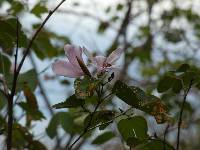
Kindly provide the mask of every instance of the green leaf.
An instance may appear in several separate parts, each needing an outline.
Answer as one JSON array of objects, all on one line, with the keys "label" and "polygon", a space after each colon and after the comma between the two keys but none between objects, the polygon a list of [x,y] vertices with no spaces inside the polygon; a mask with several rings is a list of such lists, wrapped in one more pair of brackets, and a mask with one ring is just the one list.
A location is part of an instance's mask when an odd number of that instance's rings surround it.
[{"label": "green leaf", "polygon": [[40,3],[36,4],[35,6],[31,11],[31,13],[35,14],[37,17],[41,17],[41,15],[47,12],[48,12],[48,10],[45,6]]},{"label": "green leaf", "polygon": [[21,12],[24,8],[24,4],[20,3],[22,2],[17,1],[13,1],[11,5],[11,8],[7,11],[10,11],[8,12],[14,15],[16,15]]},{"label": "green leaf", "polygon": [[36,141],[35,140],[31,142],[29,150],[47,150],[47,149],[44,144],[40,143],[42,142]]},{"label": "green leaf", "polygon": [[74,134],[78,132],[77,131],[81,130],[82,128],[79,127],[74,123],[73,118],[70,113],[66,112],[60,112],[56,114],[54,114],[54,115],[49,123],[48,127],[46,129],[47,135],[51,138],[53,139],[57,134],[57,129],[58,125],[61,125],[62,127],[65,131],[66,132],[70,134]]},{"label": "green leaf", "polygon": [[11,70],[11,63],[8,57],[1,52],[0,53],[0,75],[1,73],[4,74],[8,74]]},{"label": "green leaf", "polygon": [[120,120],[118,124],[118,129],[124,140],[126,141],[130,138],[135,137],[133,138],[143,139],[148,138],[148,134],[147,133],[148,129],[146,120],[143,117],[139,116],[133,116],[135,117]]},{"label": "green leaf", "polygon": [[165,33],[165,37],[169,42],[176,43],[181,41],[182,39],[182,34],[185,34],[183,33],[184,31],[176,29],[171,29],[169,32],[169,30]]},{"label": "green leaf", "polygon": [[136,150],[165,150],[163,149],[168,150],[174,150],[174,148],[170,145],[168,143],[164,144],[164,141],[158,140],[154,139],[156,140],[153,140],[149,142],[139,145],[133,149]]},{"label": "green leaf", "polygon": [[[36,89],[37,85],[37,75],[34,69],[32,69],[24,73],[20,74],[17,81],[16,92],[19,92],[23,90],[23,89],[28,87],[31,91],[34,91]],[[11,74],[7,76],[6,75],[6,80],[8,84],[9,89],[13,88],[12,87],[13,77],[13,73],[11,76]]]},{"label": "green leaf", "polygon": [[[2,47],[3,51],[8,54],[10,55],[14,52],[12,51],[14,47],[16,42],[16,38],[17,20],[16,18],[9,18],[4,20],[0,18],[0,47]],[[22,30],[22,27],[20,23],[19,24],[19,47],[26,47],[27,43],[27,38],[25,34]]]},{"label": "green leaf", "polygon": [[161,78],[161,79],[158,83],[157,89],[159,93],[162,93],[168,90],[173,86],[174,82],[175,81],[173,76],[169,75],[165,75],[165,76]]},{"label": "green leaf", "polygon": [[124,6],[123,5],[119,3],[116,8],[118,11],[122,10]]},{"label": "green leaf", "polygon": [[95,138],[92,142],[92,144],[100,145],[103,144],[116,136],[115,135],[113,132],[107,131],[109,132],[106,132],[102,134]]},{"label": "green leaf", "polygon": [[76,98],[75,94],[73,95],[68,98],[63,102],[53,105],[52,107],[57,109],[64,108],[73,108],[81,106],[85,104],[85,101],[82,99],[80,99]]},{"label": "green leaf", "polygon": [[[103,111],[98,111],[95,113],[93,114],[95,115],[90,114],[85,118],[84,122],[84,126],[87,127],[89,125],[91,127],[93,127],[101,123],[104,123],[108,121],[112,120],[112,119],[114,116],[114,112],[109,110],[105,110]],[[106,129],[104,128],[108,126],[108,125],[107,123],[105,126],[100,126],[99,129],[101,130]]]},{"label": "green leaf", "polygon": [[166,107],[161,101],[158,97],[151,95],[145,93],[144,91],[137,87],[133,86],[129,86],[124,83],[120,81],[117,81],[112,89],[113,93],[123,101],[134,108],[136,108],[149,114],[155,117],[157,123],[163,123],[169,119],[169,118],[166,113],[167,113],[167,111]]},{"label": "green leaf", "polygon": [[183,87],[182,80],[177,78],[178,79],[175,79],[172,90],[173,90],[174,93],[180,93],[180,92]]},{"label": "green leaf", "polygon": [[93,96],[94,93],[99,83],[99,81],[93,78],[91,78],[87,76],[86,76],[82,79],[76,79],[74,83],[75,94],[77,98],[81,98],[82,99]]},{"label": "green leaf", "polygon": [[0,90],[0,110],[3,109],[7,101],[7,99],[2,90]]},{"label": "green leaf", "polygon": [[109,23],[107,22],[102,22],[99,24],[98,31],[100,33],[106,32],[104,31],[109,27]]},{"label": "green leaf", "polygon": [[145,94],[142,90],[136,87],[130,87],[128,86],[124,83],[118,80],[115,84],[112,90],[113,93],[122,100],[126,103],[137,108],[140,106],[143,100],[142,96],[146,95]]},{"label": "green leaf", "polygon": [[178,72],[185,72],[190,69],[190,66],[187,64],[183,64],[175,71]]}]

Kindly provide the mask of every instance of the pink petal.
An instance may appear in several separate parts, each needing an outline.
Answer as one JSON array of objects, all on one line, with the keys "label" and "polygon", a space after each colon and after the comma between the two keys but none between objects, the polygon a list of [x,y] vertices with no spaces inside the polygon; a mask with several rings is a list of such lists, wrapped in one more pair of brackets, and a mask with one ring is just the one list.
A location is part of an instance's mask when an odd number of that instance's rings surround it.
[{"label": "pink petal", "polygon": [[82,76],[83,75],[85,74],[81,71],[83,70],[81,70],[72,64],[68,62],[62,61],[57,61],[53,63],[52,66],[52,70],[58,75],[69,77],[73,78]]},{"label": "pink petal", "polygon": [[97,56],[95,57],[94,58],[94,63],[96,64],[97,68],[97,70],[98,72],[104,70],[104,67],[103,67],[106,60],[106,57],[102,56]]},{"label": "pink petal", "polygon": [[70,63],[74,65],[79,66],[77,59],[78,56],[79,60],[83,61],[82,55],[82,51],[83,51],[81,47],[76,46],[67,44],[67,45],[64,46],[65,53]]},{"label": "pink petal", "polygon": [[124,49],[119,48],[117,49],[110,54],[107,58],[106,62],[110,64],[114,64],[120,57],[124,50]]},{"label": "pink petal", "polygon": [[95,62],[97,66],[99,66],[103,67],[104,62],[105,64],[106,58],[107,57],[101,56],[98,56],[94,57],[94,64]]}]

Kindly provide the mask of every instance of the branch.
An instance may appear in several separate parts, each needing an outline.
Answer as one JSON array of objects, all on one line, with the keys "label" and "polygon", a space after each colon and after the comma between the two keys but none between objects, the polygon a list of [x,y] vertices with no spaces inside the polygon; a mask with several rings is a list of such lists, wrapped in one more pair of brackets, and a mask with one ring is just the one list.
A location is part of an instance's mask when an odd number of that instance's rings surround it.
[{"label": "branch", "polygon": [[11,93],[10,94],[8,100],[8,127],[7,144],[7,150],[11,150],[12,144],[12,135],[13,117],[13,100],[15,93],[17,82],[18,77],[21,69],[26,58],[29,52],[34,41],[41,30],[45,24],[56,10],[61,6],[61,4],[65,2],[67,0],[63,0],[51,11],[49,11],[49,13],[45,20],[43,22],[37,30],[30,41],[20,62],[18,67],[16,66],[18,53],[18,46],[19,40],[18,29],[19,25],[18,24],[18,19],[17,22],[17,39],[16,41],[17,45],[15,59],[15,68],[13,80]]},{"label": "branch", "polygon": [[193,78],[190,82],[190,83],[187,90],[184,92],[184,96],[181,108],[180,113],[178,124],[178,127],[177,140],[176,150],[179,150],[180,138],[180,131],[182,120],[182,116],[184,108],[186,101],[187,96],[191,88],[193,83]]},{"label": "branch", "polygon": [[86,126],[84,130],[74,142],[69,146],[68,150],[71,150],[74,145],[86,134],[89,130],[88,130],[92,122],[92,120],[94,116],[94,115],[96,112],[101,103],[101,101],[99,101],[96,106],[94,110],[91,114],[91,116],[87,126]]},{"label": "branch", "polygon": [[19,22],[17,17],[16,33],[16,49],[15,58],[14,71],[13,84],[12,88],[11,93],[8,97],[8,116],[7,131],[7,137],[6,141],[7,145],[7,150],[11,150],[12,144],[12,135],[13,119],[13,100],[15,93],[16,86],[17,80],[17,74],[16,70],[17,64],[18,54],[19,38]]}]

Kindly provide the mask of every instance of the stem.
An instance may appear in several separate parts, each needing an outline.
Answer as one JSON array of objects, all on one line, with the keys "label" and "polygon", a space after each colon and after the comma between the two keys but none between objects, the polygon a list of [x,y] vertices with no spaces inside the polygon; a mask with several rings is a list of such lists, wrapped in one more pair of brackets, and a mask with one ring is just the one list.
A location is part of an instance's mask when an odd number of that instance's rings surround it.
[{"label": "stem", "polygon": [[45,24],[56,10],[60,7],[63,2],[67,0],[63,0],[51,11],[49,11],[49,13],[45,20],[43,22],[37,30],[30,41],[20,62],[18,68],[17,66],[18,48],[19,39],[18,30],[19,26],[18,23],[19,23],[17,19],[17,31],[16,35],[17,39],[16,41],[17,45],[15,57],[15,67],[13,80],[11,93],[10,94],[8,98],[8,122],[7,127],[8,125],[7,134],[8,132],[7,139],[7,150],[11,150],[12,146],[12,136],[13,118],[13,101],[15,93],[17,82],[18,77],[21,69],[26,58],[31,48],[34,41],[41,30]]},{"label": "stem", "polygon": [[170,128],[169,124],[168,124],[165,130],[164,135],[164,150],[166,150],[166,143],[165,145],[166,141],[166,137],[168,132],[169,126]]},{"label": "stem", "polygon": [[102,102],[98,102],[98,103],[95,108],[93,112],[92,111],[91,116],[88,124],[85,128],[84,130],[74,142],[69,146],[68,150],[71,150],[72,148],[81,138],[82,137],[87,133],[90,126],[92,122],[92,120],[94,116],[94,115],[96,112],[101,103]]},{"label": "stem", "polygon": [[8,97],[8,115],[7,132],[7,150],[11,150],[12,146],[12,136],[13,120],[13,99],[15,94],[17,79],[17,74],[16,70],[17,66],[18,53],[19,37],[19,22],[17,17],[16,33],[16,51],[15,55],[14,70],[13,84],[12,88],[11,93]]},{"label": "stem", "polygon": [[184,109],[184,104],[185,106],[187,96],[192,86],[193,80],[193,78],[190,82],[190,83],[187,90],[184,92],[184,96],[181,108],[180,113],[178,124],[178,127],[177,140],[176,150],[179,150],[180,140],[180,136],[181,126],[182,120],[182,116]]}]

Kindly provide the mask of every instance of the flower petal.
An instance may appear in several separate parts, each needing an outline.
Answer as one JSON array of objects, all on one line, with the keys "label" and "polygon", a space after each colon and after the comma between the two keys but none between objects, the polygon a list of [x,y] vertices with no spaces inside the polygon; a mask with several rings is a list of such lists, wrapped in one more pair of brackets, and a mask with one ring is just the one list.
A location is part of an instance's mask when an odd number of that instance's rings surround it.
[{"label": "flower petal", "polygon": [[72,64],[71,63],[59,60],[60,61],[57,61],[52,64],[52,70],[58,75],[69,77],[73,78],[75,77],[79,77],[85,74],[81,71],[83,70],[81,70]]},{"label": "flower petal", "polygon": [[65,53],[70,63],[74,65],[79,66],[77,59],[77,56],[81,62],[82,61],[83,61],[82,55],[82,51],[83,51],[81,47],[76,46],[68,44],[64,46]]},{"label": "flower petal", "polygon": [[116,62],[120,57],[124,50],[124,49],[119,48],[114,51],[107,57],[106,62],[110,64],[112,64]]}]

